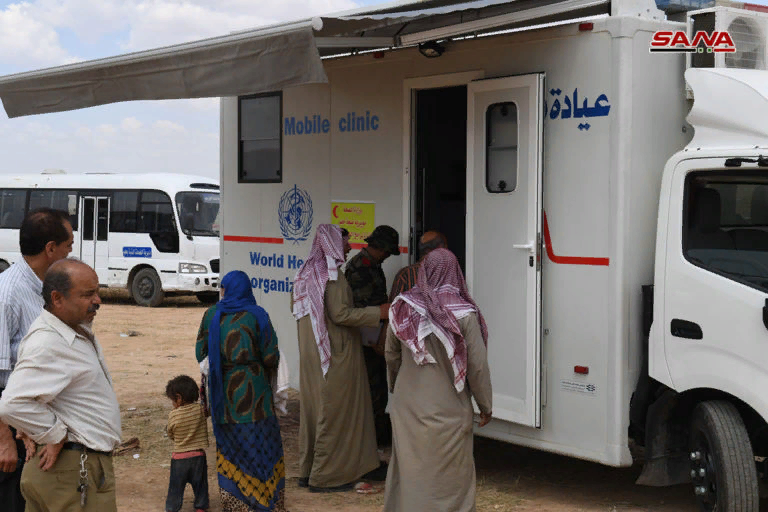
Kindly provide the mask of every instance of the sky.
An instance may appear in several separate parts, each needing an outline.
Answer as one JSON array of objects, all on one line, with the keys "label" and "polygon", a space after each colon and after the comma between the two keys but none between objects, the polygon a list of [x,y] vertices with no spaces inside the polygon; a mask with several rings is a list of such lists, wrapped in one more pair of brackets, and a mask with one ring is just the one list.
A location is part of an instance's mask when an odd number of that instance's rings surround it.
[{"label": "sky", "polygon": [[[235,31],[354,8],[358,6],[383,3],[376,0],[0,0],[0,75],[4,75],[116,55],[227,34]],[[67,112],[29,116],[11,119],[0,108],[0,174],[38,173],[46,169],[62,169],[69,173],[92,172],[178,172],[219,178],[219,99],[126,102]]]},{"label": "sky", "polygon": [[[234,31],[381,3],[385,0],[0,0],[0,76],[9,74],[116,55],[227,34]],[[92,172],[178,172],[219,178],[219,99],[126,102],[73,111],[9,119],[0,108],[0,174],[37,173],[45,169],[62,169],[69,173]],[[768,0],[749,0],[753,3],[768,4]]]}]

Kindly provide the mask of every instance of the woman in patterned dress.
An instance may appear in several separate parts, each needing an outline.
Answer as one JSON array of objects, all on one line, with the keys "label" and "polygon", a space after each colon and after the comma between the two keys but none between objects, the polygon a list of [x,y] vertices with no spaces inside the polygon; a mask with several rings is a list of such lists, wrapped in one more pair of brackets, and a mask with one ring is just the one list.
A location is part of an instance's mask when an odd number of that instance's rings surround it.
[{"label": "woman in patterned dress", "polygon": [[248,275],[241,271],[234,271],[227,274],[221,282],[222,299],[206,311],[197,336],[196,355],[198,362],[208,356],[210,369],[209,382],[211,402],[211,415],[217,447],[217,468],[223,511],[228,512],[252,511],[284,511],[285,471],[282,442],[278,420],[275,414],[273,391],[270,386],[272,374],[277,371],[279,362],[278,340],[268,314],[256,304]]}]

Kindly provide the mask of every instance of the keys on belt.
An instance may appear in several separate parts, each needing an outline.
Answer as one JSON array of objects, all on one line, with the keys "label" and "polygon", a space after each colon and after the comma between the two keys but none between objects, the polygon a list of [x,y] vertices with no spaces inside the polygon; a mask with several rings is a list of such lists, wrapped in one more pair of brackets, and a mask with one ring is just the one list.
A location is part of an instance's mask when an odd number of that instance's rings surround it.
[{"label": "keys on belt", "polygon": [[72,450],[81,452],[80,460],[79,481],[76,490],[80,495],[80,504],[81,508],[85,507],[87,499],[88,479],[88,470],[86,465],[88,458],[88,453],[93,453],[111,456],[111,452],[104,452],[91,449],[80,443],[72,442],[66,442],[62,447],[62,449]]}]

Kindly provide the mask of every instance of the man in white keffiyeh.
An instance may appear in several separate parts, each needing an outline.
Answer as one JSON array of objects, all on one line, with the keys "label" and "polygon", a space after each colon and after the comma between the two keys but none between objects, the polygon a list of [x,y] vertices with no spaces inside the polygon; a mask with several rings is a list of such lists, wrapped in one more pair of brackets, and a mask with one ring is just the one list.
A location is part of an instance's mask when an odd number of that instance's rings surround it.
[{"label": "man in white keffiyeh", "polygon": [[384,511],[449,510],[453,512],[475,512],[475,469],[473,457],[473,409],[471,401],[473,396],[480,411],[479,427],[486,425],[492,418],[492,389],[486,349],[488,334],[486,325],[478,306],[470,296],[456,256],[447,249],[435,249],[429,253],[420,265],[416,284],[412,289],[398,296],[392,303],[385,346],[390,388],[393,394],[389,404],[393,430],[393,447],[386,484]]},{"label": "man in white keffiyeh", "polygon": [[370,394],[359,327],[375,327],[388,316],[389,304],[362,308],[354,308],[352,292],[343,273],[339,271],[351,249],[346,231],[334,225],[324,224],[318,226],[309,257],[296,274],[291,308],[297,321],[300,363],[300,429],[299,436],[300,470],[299,485],[315,492],[351,490],[358,479],[385,480],[386,467],[380,465],[376,441]]}]

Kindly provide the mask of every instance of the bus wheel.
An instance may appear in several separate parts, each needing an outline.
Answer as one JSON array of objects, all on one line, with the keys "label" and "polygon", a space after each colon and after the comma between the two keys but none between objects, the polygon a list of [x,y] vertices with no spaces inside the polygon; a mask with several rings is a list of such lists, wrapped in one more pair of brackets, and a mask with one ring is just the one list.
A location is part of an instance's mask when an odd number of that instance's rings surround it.
[{"label": "bus wheel", "polygon": [[1,273],[8,269],[10,266],[7,261],[3,260],[0,260],[0,273]]},{"label": "bus wheel", "polygon": [[215,292],[199,292],[195,294],[199,301],[205,304],[214,304],[218,301],[219,297],[219,293]]},{"label": "bus wheel", "polygon": [[709,401],[701,403],[695,408],[691,424],[689,445],[690,449],[691,475],[695,494],[701,510],[708,512],[759,512],[759,500],[758,476],[750,439],[740,414],[732,403],[725,401]]},{"label": "bus wheel", "polygon": [[144,268],[137,273],[133,280],[131,290],[132,295],[136,303],[141,306],[156,307],[162,302],[164,295],[160,279],[154,269],[150,268]]}]

